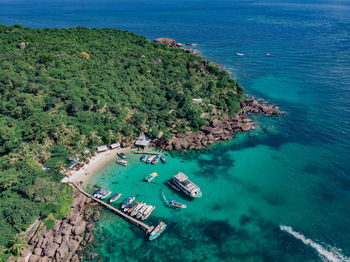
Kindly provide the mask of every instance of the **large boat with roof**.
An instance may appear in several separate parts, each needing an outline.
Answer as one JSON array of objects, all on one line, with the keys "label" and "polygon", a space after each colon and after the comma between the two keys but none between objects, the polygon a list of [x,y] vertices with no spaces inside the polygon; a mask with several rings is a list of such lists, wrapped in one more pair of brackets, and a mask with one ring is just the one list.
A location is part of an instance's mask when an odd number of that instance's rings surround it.
[{"label": "large boat with roof", "polygon": [[178,191],[182,191],[184,193],[188,196],[195,198],[200,198],[202,195],[200,188],[191,181],[188,178],[184,173],[180,172],[179,173],[174,176],[174,177],[167,181],[168,185],[169,185],[173,188]]},{"label": "large boat with roof", "polygon": [[149,239],[150,241],[155,239],[159,237],[164,230],[165,230],[167,225],[163,222],[160,222],[159,225],[156,226],[152,231],[149,236]]}]

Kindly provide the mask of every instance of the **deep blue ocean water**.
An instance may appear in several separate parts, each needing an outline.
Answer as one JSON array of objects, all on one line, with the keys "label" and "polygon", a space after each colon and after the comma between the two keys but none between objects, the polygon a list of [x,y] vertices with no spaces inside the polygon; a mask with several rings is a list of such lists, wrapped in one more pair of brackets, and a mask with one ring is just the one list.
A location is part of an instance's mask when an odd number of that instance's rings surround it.
[{"label": "deep blue ocean water", "polygon": [[[350,261],[350,38],[350,1],[345,0],[333,1],[216,1],[212,0],[174,1],[160,0],[138,1],[91,1],[46,1],[0,0],[0,24],[19,24],[34,28],[83,26],[92,27],[111,27],[135,32],[151,39],[159,37],[170,37],[184,43],[188,42],[199,43],[196,47],[207,58],[225,66],[244,87],[247,93],[279,105],[287,113],[279,119],[256,117],[260,125],[252,139],[243,134],[233,141],[215,146],[206,152],[169,157],[169,166],[157,166],[159,172],[171,177],[179,166],[202,187],[205,194],[202,199],[187,203],[190,207],[183,213],[173,213],[157,206],[158,219],[167,219],[168,227],[166,234],[154,242],[149,243],[142,240],[142,233],[110,214],[104,214],[100,226],[101,232],[109,234],[110,239],[99,247],[103,261],[340,261]],[[115,173],[112,163],[91,182],[113,187],[106,174]],[[136,164],[129,172],[141,171],[140,164]],[[167,195],[173,194],[170,190],[164,189]],[[123,186],[131,191],[131,184]],[[162,190],[160,184],[154,191]]]}]

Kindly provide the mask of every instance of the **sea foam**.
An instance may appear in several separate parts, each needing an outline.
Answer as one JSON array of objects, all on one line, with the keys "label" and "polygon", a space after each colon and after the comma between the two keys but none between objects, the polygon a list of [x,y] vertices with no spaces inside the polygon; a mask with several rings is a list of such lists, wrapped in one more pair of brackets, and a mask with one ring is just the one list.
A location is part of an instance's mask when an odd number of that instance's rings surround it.
[{"label": "sea foam", "polygon": [[317,251],[318,255],[320,256],[323,261],[340,262],[349,262],[350,258],[342,254],[340,249],[339,249],[329,246],[326,247],[319,244],[312,240],[307,238],[302,234],[295,231],[294,231],[292,227],[283,225],[280,225],[280,229],[285,232],[286,232],[295,237],[295,238],[300,240],[305,244],[310,246]]}]

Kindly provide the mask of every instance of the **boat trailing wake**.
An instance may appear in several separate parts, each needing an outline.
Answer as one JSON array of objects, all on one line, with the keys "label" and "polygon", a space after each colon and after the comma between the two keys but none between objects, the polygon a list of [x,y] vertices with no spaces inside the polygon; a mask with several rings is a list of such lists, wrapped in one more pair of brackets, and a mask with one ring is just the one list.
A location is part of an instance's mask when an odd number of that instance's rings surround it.
[{"label": "boat trailing wake", "polygon": [[301,240],[305,245],[309,245],[310,246],[317,251],[318,254],[323,261],[340,262],[350,262],[350,258],[343,255],[339,249],[332,247],[325,247],[320,244],[317,243],[312,240],[307,238],[303,235],[302,234],[295,231],[294,231],[292,227],[283,225],[280,225],[280,229],[283,231],[288,233],[297,239]]}]

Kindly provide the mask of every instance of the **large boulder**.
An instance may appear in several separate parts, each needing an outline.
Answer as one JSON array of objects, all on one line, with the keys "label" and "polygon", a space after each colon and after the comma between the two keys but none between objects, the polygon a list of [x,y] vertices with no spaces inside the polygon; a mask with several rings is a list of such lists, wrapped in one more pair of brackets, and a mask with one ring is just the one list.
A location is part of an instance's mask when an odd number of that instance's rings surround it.
[{"label": "large boulder", "polygon": [[176,41],[170,38],[166,38],[162,37],[164,38],[158,38],[154,40],[154,42],[163,43],[168,45],[168,47],[177,47],[176,42]]},{"label": "large boulder", "polygon": [[75,255],[71,258],[71,262],[80,262],[78,255],[77,254]]},{"label": "large boulder", "polygon": [[28,256],[28,255],[30,252],[31,247],[29,245],[24,249],[22,250],[20,254],[22,256],[20,257],[24,257]]},{"label": "large boulder", "polygon": [[72,230],[75,235],[79,235],[83,233],[84,233],[86,227],[86,223],[85,221],[81,221],[79,224],[73,227],[73,230]]},{"label": "large boulder", "polygon": [[72,225],[68,224],[65,220],[61,225],[60,230],[61,234],[64,235],[70,235],[72,230]]},{"label": "large boulder", "polygon": [[74,226],[75,225],[77,225],[81,223],[82,222],[82,218],[79,211],[75,209],[74,210],[74,211],[70,213],[67,217],[67,219],[69,223],[70,224]]},{"label": "large boulder", "polygon": [[49,258],[46,256],[42,257],[41,256],[38,262],[49,262]]},{"label": "large boulder", "polygon": [[91,218],[94,222],[95,220],[95,222],[100,220],[100,216],[98,211],[95,211],[92,216]]},{"label": "large boulder", "polygon": [[48,245],[47,246],[43,248],[43,254],[48,257],[53,257],[56,251],[59,247],[60,246],[56,243],[48,243]]},{"label": "large boulder", "polygon": [[222,125],[222,121],[217,119],[215,119],[211,121],[211,126],[214,127],[218,127]]},{"label": "large boulder", "polygon": [[78,241],[82,239],[77,240],[79,239],[75,239],[71,238],[69,242],[67,243],[68,249],[70,253],[74,253],[79,247],[79,245],[81,241]]},{"label": "large boulder", "polygon": [[38,256],[41,256],[42,252],[42,249],[38,247],[35,248],[33,253]]},{"label": "large boulder", "polygon": [[14,262],[15,261],[15,257],[13,256],[12,256],[8,257],[9,258],[5,261],[8,262]]},{"label": "large boulder", "polygon": [[18,44],[18,48],[22,50],[27,47],[27,43],[23,42],[22,42]]},{"label": "large boulder", "polygon": [[24,257],[20,257],[15,261],[18,262],[26,262],[26,258]]},{"label": "large boulder", "polygon": [[39,256],[32,254],[29,258],[28,262],[36,262],[41,258]]},{"label": "large boulder", "polygon": [[63,242],[59,248],[57,250],[55,258],[56,258],[56,261],[66,261],[70,258],[70,254],[69,249],[67,243],[68,242]]},{"label": "large boulder", "polygon": [[217,135],[219,135],[223,133],[223,129],[219,127],[215,127],[217,128],[213,128],[212,133],[214,136]]},{"label": "large boulder", "polygon": [[199,128],[201,129],[200,130],[204,132],[206,134],[210,134],[212,132],[213,128],[208,126],[203,126]]}]

